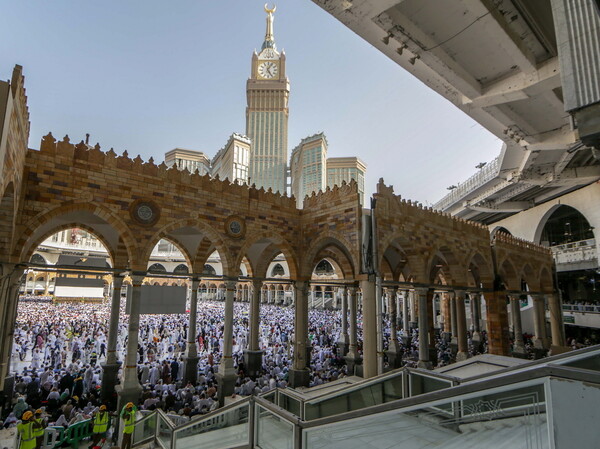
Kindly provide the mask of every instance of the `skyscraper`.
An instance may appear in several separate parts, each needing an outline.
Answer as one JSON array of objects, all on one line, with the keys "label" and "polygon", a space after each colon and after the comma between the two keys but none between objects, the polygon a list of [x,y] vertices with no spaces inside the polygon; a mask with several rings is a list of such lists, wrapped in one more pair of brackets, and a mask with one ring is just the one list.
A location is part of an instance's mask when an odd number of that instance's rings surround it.
[{"label": "skyscraper", "polygon": [[255,51],[252,56],[251,75],[247,82],[246,134],[252,141],[253,146],[250,164],[250,183],[259,187],[269,188],[282,193],[286,191],[286,179],[288,124],[288,102],[290,90],[289,81],[286,77],[285,68],[285,53],[277,51],[273,34],[273,14],[276,8],[268,9],[265,4],[265,9],[267,13],[265,38],[259,53]]},{"label": "skyscraper", "polygon": [[251,142],[248,137],[235,133],[230,136],[227,143],[216,155],[211,162],[211,175],[214,177],[218,175],[221,180],[227,179],[231,182],[242,184],[247,183],[248,179],[248,163],[251,152]]},{"label": "skyscraper", "polygon": [[335,185],[341,186],[343,181],[348,182],[353,179],[358,183],[358,190],[360,198],[360,202],[364,205],[364,182],[366,171],[366,165],[362,160],[357,157],[336,157],[327,159],[327,178],[326,185],[332,189]]},{"label": "skyscraper", "polygon": [[304,197],[313,193],[325,190],[327,184],[326,173],[327,141],[323,133],[320,133],[304,138],[300,143],[292,152],[290,166],[292,183],[291,192],[296,198],[298,208],[302,208]]}]

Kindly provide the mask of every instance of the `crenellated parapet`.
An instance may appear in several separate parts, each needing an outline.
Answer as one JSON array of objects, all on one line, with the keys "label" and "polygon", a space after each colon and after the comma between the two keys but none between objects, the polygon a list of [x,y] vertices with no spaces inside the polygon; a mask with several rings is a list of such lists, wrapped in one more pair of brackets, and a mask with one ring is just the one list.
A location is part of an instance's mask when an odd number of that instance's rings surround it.
[{"label": "crenellated parapet", "polygon": [[497,232],[492,239],[492,246],[498,246],[503,244],[513,246],[530,251],[538,253],[542,255],[552,257],[552,252],[550,248],[540,245],[534,243],[502,232]]},{"label": "crenellated parapet", "polygon": [[303,209],[325,205],[332,205],[339,201],[348,199],[354,194],[358,199],[358,183],[352,178],[349,183],[343,181],[341,186],[335,185],[332,189],[328,186],[325,191],[319,191],[318,193],[312,192],[312,194],[305,197],[303,204]]},{"label": "crenellated parapet", "polygon": [[382,178],[380,178],[377,188],[377,192],[374,196],[377,200],[377,208],[382,208],[384,213],[395,214],[399,216],[411,216],[418,220],[422,220],[452,229],[474,232],[481,236],[486,235],[489,239],[489,231],[488,227],[480,223],[469,221],[438,210],[431,207],[423,206],[421,203],[402,198],[401,195],[395,195],[393,185],[387,186]]},{"label": "crenellated parapet", "polygon": [[91,147],[82,141],[77,144],[73,144],[67,134],[61,141],[57,141],[51,132],[42,138],[40,149],[40,153],[57,159],[72,160],[73,166],[98,167],[121,170],[153,178],[171,183],[184,185],[193,188],[219,193],[227,193],[243,198],[261,201],[265,201],[282,208],[295,209],[295,199],[284,194],[276,193],[271,190],[243,184],[233,183],[227,180],[220,180],[218,176],[200,175],[198,170],[191,174],[187,169],[180,170],[175,167],[169,167],[163,162],[157,165],[152,157],[146,162],[138,155],[132,159],[126,150],[119,156],[112,148],[107,152],[103,152],[99,144]]}]

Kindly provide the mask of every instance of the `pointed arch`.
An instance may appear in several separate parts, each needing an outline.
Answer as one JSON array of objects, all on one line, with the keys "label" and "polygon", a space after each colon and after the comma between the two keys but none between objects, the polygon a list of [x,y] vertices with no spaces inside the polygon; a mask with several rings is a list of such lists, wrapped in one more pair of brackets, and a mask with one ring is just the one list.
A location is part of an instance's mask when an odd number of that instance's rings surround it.
[{"label": "pointed arch", "polygon": [[201,272],[210,255],[215,251],[219,254],[224,273],[230,273],[231,268],[236,265],[231,263],[231,257],[222,237],[215,229],[200,220],[191,218],[181,220],[167,224],[155,232],[155,233],[149,240],[142,253],[142,260],[149,260],[151,251],[161,238],[177,242],[183,254],[188,254],[190,266],[192,272]]},{"label": "pointed arch", "polygon": [[94,234],[105,246],[110,253],[112,249],[113,267],[127,267],[133,259],[133,255],[137,253],[137,242],[128,226],[108,208],[95,202],[80,202],[68,201],[52,209],[43,211],[29,221],[25,226],[13,250],[13,257],[19,260],[29,260],[35,249],[47,238],[59,230],[63,230],[69,227],[78,227]]},{"label": "pointed arch", "polygon": [[350,250],[351,246],[342,236],[332,233],[328,233],[315,241],[308,249],[303,260],[301,273],[306,279],[310,279],[315,266],[321,259],[330,258],[338,264],[342,272],[345,279],[355,279],[357,272],[358,261],[354,259]]},{"label": "pointed arch", "polygon": [[272,231],[267,232],[261,232],[254,234],[252,239],[246,240],[239,251],[237,260],[235,265],[239,267],[245,257],[251,266],[254,277],[267,277],[266,274],[269,264],[276,255],[280,253],[284,255],[289,271],[290,277],[296,280],[298,273],[298,258],[296,252],[287,240],[277,233]]}]

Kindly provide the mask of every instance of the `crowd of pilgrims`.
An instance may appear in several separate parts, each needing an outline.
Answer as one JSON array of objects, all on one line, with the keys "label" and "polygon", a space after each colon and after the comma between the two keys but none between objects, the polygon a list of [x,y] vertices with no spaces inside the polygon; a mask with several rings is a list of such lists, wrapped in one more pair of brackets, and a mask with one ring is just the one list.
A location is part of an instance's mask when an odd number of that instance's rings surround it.
[{"label": "crowd of pilgrims", "polygon": [[[18,310],[11,363],[16,378],[13,398],[4,398],[7,404],[3,425],[7,427],[15,424],[25,411],[42,408],[48,424],[65,426],[88,418],[101,406],[100,393],[102,370],[100,364],[106,360],[108,324],[110,313],[109,304],[57,303],[21,301]],[[143,391],[138,407],[143,410],[159,408],[187,419],[207,413],[218,407],[216,374],[223,344],[224,302],[199,301],[196,345],[199,357],[197,384],[185,383],[183,362],[186,349],[188,315],[141,315],[138,351],[138,375]],[[238,374],[234,396],[243,396],[265,392],[277,387],[286,387],[293,356],[294,307],[261,304],[259,344],[264,353],[262,374],[252,378],[246,374],[243,357],[249,337],[249,304],[235,302],[234,306],[233,359]],[[309,337],[312,347],[310,366],[310,385],[315,386],[347,376],[346,365],[337,344],[341,330],[341,314],[340,310],[309,309]],[[412,329],[401,344],[404,365],[415,366],[418,359],[418,329]],[[454,361],[449,341],[438,334],[436,345],[438,367]],[[117,348],[118,359],[123,362],[127,345],[127,317],[121,309]],[[486,340],[483,332],[482,345],[476,348],[469,339],[471,354],[486,352]],[[358,350],[360,355],[362,336],[362,317],[359,311],[357,323]],[[390,334],[390,322],[386,318],[383,333],[387,341]],[[115,403],[107,404],[114,409]]]}]

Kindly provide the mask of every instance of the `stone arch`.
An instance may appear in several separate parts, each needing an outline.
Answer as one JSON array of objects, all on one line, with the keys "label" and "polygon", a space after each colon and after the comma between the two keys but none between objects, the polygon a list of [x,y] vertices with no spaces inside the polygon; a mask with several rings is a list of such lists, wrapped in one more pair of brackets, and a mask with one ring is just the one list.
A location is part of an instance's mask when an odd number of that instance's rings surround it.
[{"label": "stone arch", "polygon": [[520,280],[512,262],[506,257],[499,266],[498,273],[501,279],[505,286],[507,290],[521,291]]},{"label": "stone arch", "polygon": [[251,265],[254,277],[263,278],[267,277],[267,270],[270,263],[280,252],[285,257],[291,279],[296,279],[298,274],[298,259],[295,251],[286,239],[277,233],[271,231],[256,234],[253,239],[248,239],[240,249],[237,261],[235,265],[239,267],[245,257]]},{"label": "stone arch", "polygon": [[153,263],[152,265],[148,267],[148,272],[151,273],[166,273],[167,271],[165,267],[165,266],[160,263]]},{"label": "stone arch", "polygon": [[433,254],[430,258],[427,264],[428,282],[433,284],[439,272],[443,272],[444,277],[448,285],[466,285],[466,269],[463,274],[462,265],[454,252],[447,246],[440,246]]},{"label": "stone arch", "polygon": [[204,275],[211,276],[216,276],[217,274],[215,268],[210,264],[204,264],[203,268],[201,273]]},{"label": "stone arch", "polygon": [[201,272],[210,255],[216,250],[219,255],[224,273],[230,273],[232,267],[230,254],[219,233],[210,226],[199,220],[193,219],[185,219],[167,224],[157,231],[149,240],[142,254],[142,260],[146,261],[150,259],[150,255],[153,249],[162,238],[176,243],[181,252],[186,255],[190,268],[192,272]]},{"label": "stone arch", "polygon": [[521,269],[520,274],[519,272],[520,279],[525,281],[529,287],[530,290],[539,290],[539,279],[536,278],[534,271],[529,263],[525,263]]},{"label": "stone arch", "polygon": [[12,250],[14,227],[16,213],[16,194],[13,182],[9,182],[5,187],[2,198],[0,198],[0,251],[7,256],[11,254]]},{"label": "stone arch", "polygon": [[[493,288],[493,270],[490,263],[486,259],[479,251],[474,251],[467,260],[470,260],[466,268],[468,273],[466,276],[470,286],[475,287],[480,287],[479,283],[485,288]],[[473,285],[470,285],[472,281]]]},{"label": "stone arch", "polygon": [[331,234],[323,236],[311,245],[307,252],[302,264],[302,274],[306,279],[310,279],[315,266],[321,259],[330,258],[336,262],[340,268],[345,279],[354,279],[357,273],[358,261],[353,257],[349,248],[352,248],[342,236]]},{"label": "stone arch", "polygon": [[[160,239],[152,249],[153,250],[159,244],[162,239],[170,243],[177,248],[183,256],[184,260],[185,259],[188,270],[190,270],[192,266],[192,259],[190,253],[188,253],[187,248],[173,236],[167,236]],[[147,262],[148,267],[152,262],[151,257]]]},{"label": "stone arch", "polygon": [[405,232],[388,235],[380,246],[379,263],[379,267],[382,268],[384,257],[395,275],[396,279],[403,273],[411,272],[416,279],[420,282],[427,282],[426,270],[423,258],[423,252],[407,237]]},{"label": "stone arch", "polygon": [[30,261],[32,263],[40,264],[44,264],[47,265],[48,263],[48,261],[40,254],[36,252],[31,256]]},{"label": "stone arch", "polygon": [[[37,241],[36,245],[31,247],[31,252],[35,252],[39,246],[47,239],[60,232],[71,229],[76,228],[84,230],[91,234],[93,234],[96,239],[100,241],[107,251],[109,260],[109,266],[114,266],[116,256],[115,251],[110,245],[110,244],[103,235],[99,235],[94,228],[85,224],[77,223],[66,223],[57,228],[52,229],[40,237]],[[33,253],[29,258],[33,257]]]},{"label": "stone arch", "polygon": [[[562,208],[567,208],[572,209],[583,217],[587,222],[589,224],[591,224],[590,218],[588,217],[577,208],[568,204],[555,204],[543,215],[539,222],[535,232],[533,242],[539,244],[541,244],[542,233],[548,222],[557,211]],[[591,232],[593,237],[595,238],[595,233],[593,229],[590,225]],[[552,242],[550,242],[550,246],[552,246]]]},{"label": "stone arch", "polygon": [[240,269],[242,265],[243,265],[246,271],[248,277],[253,277],[254,275],[254,270],[252,265],[248,258],[244,256],[240,265]]},{"label": "stone arch", "polygon": [[120,218],[116,216],[106,207],[93,202],[80,203],[69,201],[57,207],[40,213],[26,224],[13,251],[13,257],[19,260],[29,260],[34,251],[46,238],[55,233],[70,227],[78,227],[94,234],[105,246],[110,253],[112,249],[112,266],[126,268],[132,260],[137,248],[136,240],[128,227]]},{"label": "stone arch", "polygon": [[269,277],[282,276],[285,274],[285,271],[283,267],[280,263],[276,263],[271,270]]},{"label": "stone arch", "polygon": [[546,266],[542,266],[540,270],[538,278],[540,286],[539,287],[541,292],[548,293],[554,293],[554,284],[552,275],[550,270]]},{"label": "stone arch", "polygon": [[190,272],[189,267],[185,264],[180,264],[176,266],[173,271],[176,274],[187,274]]}]

